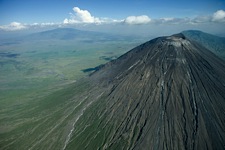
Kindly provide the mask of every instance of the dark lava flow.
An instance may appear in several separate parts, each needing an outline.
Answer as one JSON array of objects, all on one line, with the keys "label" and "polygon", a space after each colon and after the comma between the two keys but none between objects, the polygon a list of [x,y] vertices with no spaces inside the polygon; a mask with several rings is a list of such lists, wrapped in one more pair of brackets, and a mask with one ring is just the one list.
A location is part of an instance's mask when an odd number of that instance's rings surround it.
[{"label": "dark lava flow", "polygon": [[74,125],[74,129],[68,142],[64,149],[114,149],[118,150],[123,149],[152,149],[159,150],[163,149],[178,150],[186,149],[190,150],[199,149],[225,149],[225,62],[214,54],[197,43],[189,40],[181,34],[177,34],[172,36],[157,38],[141,45],[128,52],[117,59],[106,64],[90,76],[90,81],[95,87],[87,97],[95,100],[82,114]]}]

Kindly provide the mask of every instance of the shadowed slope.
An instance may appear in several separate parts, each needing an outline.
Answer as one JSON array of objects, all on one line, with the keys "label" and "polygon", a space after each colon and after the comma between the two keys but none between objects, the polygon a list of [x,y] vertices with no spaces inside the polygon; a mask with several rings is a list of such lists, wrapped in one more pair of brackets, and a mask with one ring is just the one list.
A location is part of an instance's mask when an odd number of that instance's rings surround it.
[{"label": "shadowed slope", "polygon": [[[173,36],[158,38],[139,46],[117,59],[108,63],[90,76],[90,81],[99,86],[98,91],[100,94],[88,98],[92,99],[97,99],[83,114],[76,123],[74,130],[64,149],[167,149],[224,149],[225,135],[225,63],[210,51],[196,43],[188,40],[181,33]],[[95,93],[94,89],[89,93]]]},{"label": "shadowed slope", "polygon": [[214,53],[218,56],[225,60],[225,38],[223,37],[221,37],[213,35],[196,30],[189,30],[181,32],[188,38],[193,40],[199,43]]}]

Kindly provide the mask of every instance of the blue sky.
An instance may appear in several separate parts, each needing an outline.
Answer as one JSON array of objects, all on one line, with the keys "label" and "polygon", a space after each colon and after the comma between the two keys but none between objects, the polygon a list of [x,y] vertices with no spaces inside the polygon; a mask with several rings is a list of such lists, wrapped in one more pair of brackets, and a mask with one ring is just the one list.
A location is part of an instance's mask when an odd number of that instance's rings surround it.
[{"label": "blue sky", "polygon": [[112,1],[102,0],[34,0],[0,0],[0,29],[5,30],[16,30],[25,29],[33,27],[37,28],[39,26],[57,26],[74,25],[75,27],[82,24],[109,24],[122,23],[135,25],[139,24],[181,24],[201,24],[204,26],[213,22],[218,24],[214,27],[225,25],[225,0],[170,0],[172,1],[166,0],[155,1],[147,0],[110,0]]},{"label": "blue sky", "polygon": [[170,0],[172,1],[166,0],[153,1],[149,0],[115,0],[111,1],[103,0],[43,0],[0,0],[0,24],[8,24],[14,21],[26,23],[30,23],[53,22],[61,22],[67,17],[70,12],[72,12],[72,8],[76,6],[82,9],[88,10],[93,16],[102,17],[112,18],[117,19],[122,19],[128,16],[135,15],[147,15],[153,18],[172,17],[194,17],[198,15],[209,15],[216,11],[221,9],[225,10],[225,1],[223,0]]}]

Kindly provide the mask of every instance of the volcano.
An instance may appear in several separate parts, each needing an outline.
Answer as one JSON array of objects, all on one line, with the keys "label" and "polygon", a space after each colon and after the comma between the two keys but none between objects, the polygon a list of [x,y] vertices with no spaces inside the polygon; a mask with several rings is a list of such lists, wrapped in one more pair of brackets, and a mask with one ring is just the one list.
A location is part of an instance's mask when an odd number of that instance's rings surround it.
[{"label": "volcano", "polygon": [[65,144],[64,149],[124,149],[128,150],[139,149],[143,150],[162,149],[178,150],[187,149],[225,149],[225,62],[207,49],[201,45],[188,39],[182,33],[170,36],[157,38],[143,44],[135,48],[118,58],[98,68],[98,70],[91,74],[88,80],[91,84],[90,89],[85,98],[88,103],[82,110],[72,125],[73,127],[69,135]]}]

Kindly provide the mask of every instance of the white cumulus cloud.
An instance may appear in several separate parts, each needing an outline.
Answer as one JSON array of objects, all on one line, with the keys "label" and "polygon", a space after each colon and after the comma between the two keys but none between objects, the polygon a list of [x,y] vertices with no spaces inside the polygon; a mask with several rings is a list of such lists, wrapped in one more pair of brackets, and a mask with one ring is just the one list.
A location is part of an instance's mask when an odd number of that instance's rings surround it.
[{"label": "white cumulus cloud", "polygon": [[90,12],[87,10],[83,10],[77,7],[74,7],[73,9],[74,13],[71,13],[71,15],[70,19],[64,19],[64,24],[82,23],[101,23],[101,20],[99,18],[92,16]]},{"label": "white cumulus cloud", "polygon": [[150,22],[151,21],[151,17],[150,19],[149,17],[145,15],[140,15],[142,16],[130,16],[125,19],[124,22],[128,24],[146,24]]},{"label": "white cumulus cloud", "polygon": [[6,25],[0,26],[0,29],[8,31],[13,31],[25,29],[27,28],[27,26],[21,23],[17,22],[13,22],[8,25]]},{"label": "white cumulus cloud", "polygon": [[73,9],[73,13],[70,13],[70,17],[64,19],[64,20],[65,21],[56,23],[57,22],[51,22],[35,23],[29,24],[17,22],[11,22],[10,24],[6,25],[0,25],[0,30],[10,31],[14,31],[28,29],[35,29],[49,27],[53,28],[54,27],[64,27],[69,26],[76,24],[82,25],[82,24],[86,25],[88,24],[93,25],[91,24],[100,25],[111,25],[109,24],[121,26],[122,24],[123,26],[130,25],[143,25],[141,24],[154,25],[194,25],[199,26],[208,24],[213,23],[219,25],[219,24],[224,25],[225,21],[225,11],[223,10],[218,10],[215,12],[211,14],[201,16],[197,16],[194,18],[185,17],[181,18],[172,17],[154,18],[150,18],[150,17],[146,15],[136,16],[129,16],[126,18],[119,20],[106,17],[96,17],[91,14],[88,10],[83,10],[78,7],[74,7]]},{"label": "white cumulus cloud", "polygon": [[225,21],[225,11],[223,10],[219,10],[217,11],[213,14],[212,21],[223,22]]}]

